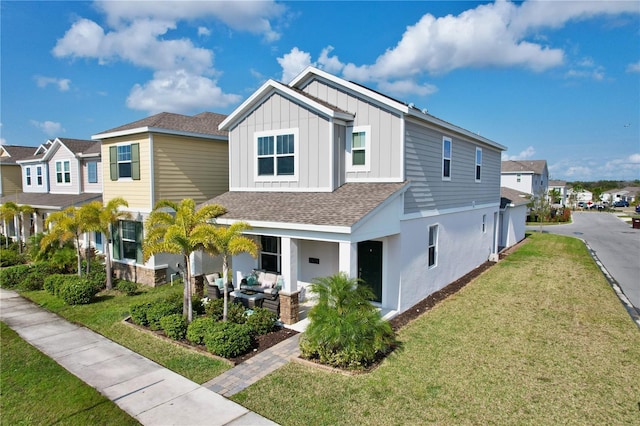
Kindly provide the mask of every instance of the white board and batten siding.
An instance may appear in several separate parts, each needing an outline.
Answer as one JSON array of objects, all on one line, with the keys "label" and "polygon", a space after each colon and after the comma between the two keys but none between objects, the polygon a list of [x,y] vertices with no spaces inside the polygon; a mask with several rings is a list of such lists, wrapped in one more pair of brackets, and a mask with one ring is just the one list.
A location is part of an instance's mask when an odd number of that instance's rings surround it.
[{"label": "white board and batten siding", "polygon": [[[257,190],[284,191],[307,190],[330,191],[331,187],[331,142],[332,125],[329,120],[276,93],[269,97],[230,131],[230,170],[230,190]],[[256,133],[279,130],[290,129],[297,131],[298,139],[296,146],[296,176],[270,179],[263,177],[257,178],[257,142]]]},{"label": "white board and batten siding", "polygon": [[345,170],[346,182],[371,181],[402,181],[402,149],[400,143],[402,139],[402,119],[398,113],[374,104],[363,98],[346,92],[326,82],[315,79],[308,84],[301,90],[310,95],[355,115],[353,123],[354,127],[366,126],[370,128],[370,150],[369,157],[370,163],[367,171],[353,171]]},{"label": "white board and batten siding", "polygon": [[[446,210],[499,203],[501,153],[497,149],[442,130],[427,127],[411,120],[407,120],[405,126],[405,171],[407,180],[411,181],[411,186],[405,195],[405,213],[409,214],[427,210]],[[444,136],[451,138],[452,142],[451,165],[451,178],[443,181],[442,172],[442,145]],[[475,181],[475,165],[476,148],[482,148],[481,180]]]}]

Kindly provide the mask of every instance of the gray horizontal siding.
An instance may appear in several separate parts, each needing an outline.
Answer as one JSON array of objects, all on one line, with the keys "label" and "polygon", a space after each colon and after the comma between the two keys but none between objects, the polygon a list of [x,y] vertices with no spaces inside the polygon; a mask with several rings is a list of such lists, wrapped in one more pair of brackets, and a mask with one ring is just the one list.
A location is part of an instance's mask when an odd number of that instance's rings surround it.
[{"label": "gray horizontal siding", "polygon": [[[446,133],[438,129],[429,128],[408,120],[405,126],[405,172],[407,180],[411,180],[411,186],[405,195],[405,213],[411,213],[436,209],[440,210],[465,207],[475,204],[498,203],[500,182],[500,152],[496,150],[453,134]],[[451,181],[442,181],[442,136],[451,137],[452,144]],[[481,147],[483,152],[482,173],[481,182],[475,182],[475,157],[476,147]]]}]

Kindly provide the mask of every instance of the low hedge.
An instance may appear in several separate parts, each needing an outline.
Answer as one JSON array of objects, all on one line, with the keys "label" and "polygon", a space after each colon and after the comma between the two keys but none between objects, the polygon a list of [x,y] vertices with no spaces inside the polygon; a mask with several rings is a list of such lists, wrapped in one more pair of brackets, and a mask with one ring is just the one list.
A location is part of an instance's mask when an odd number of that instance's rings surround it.
[{"label": "low hedge", "polygon": [[263,335],[275,330],[277,318],[276,314],[264,308],[256,307],[251,315],[247,316],[245,324],[246,324],[254,335]]},{"label": "low hedge", "polygon": [[167,337],[176,340],[180,340],[184,339],[187,331],[187,323],[185,319],[182,314],[172,314],[167,316],[162,317],[159,322],[162,329],[165,333]]},{"label": "low hedge", "polygon": [[207,333],[215,328],[216,322],[212,318],[208,317],[200,317],[194,319],[188,326],[186,337],[191,343],[199,345],[204,343],[204,338]]},{"label": "low hedge", "polygon": [[225,322],[221,323],[217,323],[215,327],[206,334],[204,338],[204,343],[209,351],[217,355],[227,358],[234,358],[247,352],[251,349],[253,342],[252,333],[248,326],[242,324],[238,324],[230,322]]},{"label": "low hedge", "polygon": [[68,305],[88,304],[92,301],[94,297],[98,292],[98,290],[92,281],[83,277],[68,275],[59,289],[59,295]]},{"label": "low hedge", "polygon": [[116,290],[129,296],[135,295],[136,294],[138,289],[138,285],[136,283],[129,281],[123,280],[119,280],[116,285]]},{"label": "low hedge", "polygon": [[54,274],[47,277],[44,282],[43,288],[50,294],[55,296],[59,296],[60,289],[69,275],[63,274]]},{"label": "low hedge", "polygon": [[9,267],[0,269],[0,285],[4,288],[12,289],[18,287],[18,286],[22,280],[27,274],[30,268],[30,265],[16,265]]},{"label": "low hedge", "polygon": [[45,279],[51,275],[61,272],[58,268],[53,266],[48,263],[41,262],[29,265],[29,268],[18,285],[18,288],[29,291],[38,290],[42,290],[44,285]]}]

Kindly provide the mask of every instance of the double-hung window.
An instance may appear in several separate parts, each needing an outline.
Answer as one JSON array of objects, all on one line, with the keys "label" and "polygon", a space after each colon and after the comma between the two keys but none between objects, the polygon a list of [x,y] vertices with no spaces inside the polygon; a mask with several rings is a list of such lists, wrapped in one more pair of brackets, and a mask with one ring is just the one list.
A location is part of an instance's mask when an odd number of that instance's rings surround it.
[{"label": "double-hung window", "polygon": [[70,163],[67,159],[63,161],[56,161],[56,182],[59,183],[69,184],[71,181]]},{"label": "double-hung window", "polygon": [[110,179],[114,181],[123,178],[127,179],[140,180],[140,148],[138,143],[137,143],[123,145],[111,146],[109,150],[110,174]]},{"label": "double-hung window", "polygon": [[31,169],[32,168],[28,167],[25,169],[26,177],[26,184],[27,186],[31,186],[32,184]]},{"label": "double-hung window", "polygon": [[298,134],[297,129],[290,129],[276,132],[270,131],[256,134],[257,147],[256,166],[258,180],[284,180],[295,178],[297,171],[297,159],[296,155],[298,148]]},{"label": "double-hung window", "polygon": [[42,166],[37,166],[36,169],[36,174],[37,184],[38,186],[42,186],[43,184],[43,173]]},{"label": "double-hung window", "polygon": [[98,182],[97,169],[97,162],[93,161],[87,163],[88,184],[89,183],[96,183]]},{"label": "double-hung window", "polygon": [[113,255],[114,259],[133,260],[139,264],[143,263],[142,245],[143,235],[143,226],[142,222],[134,221],[120,221],[118,226],[114,226],[112,230],[113,250]]},{"label": "double-hung window", "polygon": [[447,137],[443,137],[442,152],[442,180],[451,180],[451,169],[452,147],[452,140]]},{"label": "double-hung window", "polygon": [[261,269],[271,272],[280,273],[280,269],[281,265],[280,260],[281,256],[280,247],[280,238],[271,236],[261,236],[261,241],[260,264]]},{"label": "double-hung window", "polygon": [[352,171],[368,171],[370,166],[370,126],[358,126],[350,129],[348,136],[349,138],[347,142],[348,149],[347,154],[347,170]]},{"label": "double-hung window", "polygon": [[438,225],[433,225],[429,227],[428,234],[428,267],[431,268],[435,267],[437,263],[437,255],[438,233]]},{"label": "double-hung window", "polygon": [[475,165],[475,180],[479,183],[481,179],[482,159],[482,149],[480,148],[476,148]]}]

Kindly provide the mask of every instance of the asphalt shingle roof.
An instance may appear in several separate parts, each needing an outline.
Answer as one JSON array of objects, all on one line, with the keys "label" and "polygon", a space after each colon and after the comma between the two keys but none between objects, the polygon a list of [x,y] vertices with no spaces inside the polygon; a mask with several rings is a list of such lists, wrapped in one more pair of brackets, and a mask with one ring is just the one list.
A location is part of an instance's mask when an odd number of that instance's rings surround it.
[{"label": "asphalt shingle roof", "polygon": [[130,123],[101,132],[99,134],[104,134],[136,129],[145,127],[193,133],[223,136],[227,136],[228,132],[219,130],[218,126],[226,117],[226,115],[208,112],[204,112],[193,116],[189,116],[167,112],[164,112]]},{"label": "asphalt shingle roof", "polygon": [[227,209],[227,213],[221,217],[227,219],[246,221],[258,221],[331,226],[353,226],[387,199],[405,187],[407,182],[401,183],[347,183],[332,192],[251,192],[237,191],[224,193],[202,204],[219,204]]},{"label": "asphalt shingle roof", "polygon": [[518,161],[511,160],[507,161],[502,161],[501,166],[501,172],[532,172],[536,174],[542,174],[546,165],[546,160],[520,160]]},{"label": "asphalt shingle roof", "polygon": [[70,150],[75,154],[80,154],[99,153],[100,151],[101,144],[99,141],[87,140],[74,139],[66,138],[59,138],[60,141]]},{"label": "asphalt shingle roof", "polygon": [[529,200],[530,194],[525,193],[506,187],[500,187],[501,201],[501,208],[505,208],[509,204],[513,204],[517,206],[529,203],[530,199]]},{"label": "asphalt shingle roof", "polygon": [[16,161],[23,160],[33,156],[36,151],[37,147],[22,146],[14,145],[2,145],[3,148],[9,153],[10,157],[1,157],[0,161],[5,164],[16,164]]},{"label": "asphalt shingle roof", "polygon": [[102,194],[98,193],[66,194],[36,193],[26,193],[22,192],[17,194],[4,196],[0,200],[0,204],[7,202],[14,202],[20,205],[28,205],[35,208],[56,208],[63,209],[70,206],[79,206],[92,201],[98,201],[102,202]]}]

